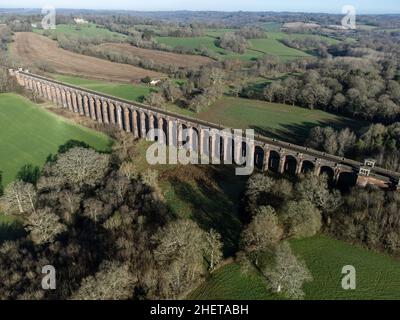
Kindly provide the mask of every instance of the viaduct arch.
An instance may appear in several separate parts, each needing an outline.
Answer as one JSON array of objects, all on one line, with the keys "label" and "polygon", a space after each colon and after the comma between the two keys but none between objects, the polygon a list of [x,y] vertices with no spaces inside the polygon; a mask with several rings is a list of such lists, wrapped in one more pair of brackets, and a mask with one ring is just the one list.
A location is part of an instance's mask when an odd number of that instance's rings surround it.
[{"label": "viaduct arch", "polygon": [[[148,131],[154,128],[162,128],[165,134],[166,141],[162,141],[169,145],[186,144],[201,157],[205,153],[214,159],[226,160],[232,157],[239,157],[247,152],[240,142],[233,141],[234,147],[230,148],[228,139],[219,133],[221,129],[229,129],[217,124],[204,121],[166,111],[158,108],[121,99],[70,85],[24,71],[9,69],[10,74],[16,77],[18,83],[39,96],[50,101],[60,107],[90,118],[95,121],[116,127],[127,132],[131,132],[136,138],[143,138],[147,136]],[[248,151],[254,154],[254,162],[255,168],[263,172],[272,171],[282,174],[286,173],[298,175],[313,171],[317,175],[327,173],[334,183],[341,181],[353,181],[358,184],[364,186],[371,184],[386,188],[400,189],[400,173],[377,167],[367,161],[363,163],[317,151],[309,148],[257,135],[254,139],[254,148]],[[190,136],[187,142],[182,142],[182,129],[191,129],[198,134],[198,141],[191,141]]]}]

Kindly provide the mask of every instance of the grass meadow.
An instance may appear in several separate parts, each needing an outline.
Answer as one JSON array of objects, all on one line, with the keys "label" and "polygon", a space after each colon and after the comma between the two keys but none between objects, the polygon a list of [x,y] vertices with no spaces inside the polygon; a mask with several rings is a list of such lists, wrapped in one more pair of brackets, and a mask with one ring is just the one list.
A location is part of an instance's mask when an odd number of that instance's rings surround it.
[{"label": "grass meadow", "polygon": [[138,84],[127,84],[108,82],[86,79],[80,77],[74,76],[56,75],[52,75],[52,77],[59,81],[69,84],[96,91],[124,99],[132,101],[142,102],[145,97],[154,90],[157,89],[149,86]]},{"label": "grass meadow", "polygon": [[[309,239],[291,241],[291,245],[295,254],[305,262],[313,277],[313,281],[306,284],[303,289],[306,295],[305,299],[311,300],[362,299],[382,300],[389,299],[400,299],[400,261],[396,259],[383,254],[374,252],[333,239],[329,237],[320,235]],[[230,263],[215,271],[209,279],[188,297],[192,299],[236,299],[251,300],[278,299],[279,297],[269,292],[266,288],[260,275],[256,274],[247,275],[242,273],[237,263]],[[343,276],[342,267],[350,264],[356,268],[356,290],[344,290],[341,285]]]},{"label": "grass meadow", "polygon": [[56,26],[56,29],[52,30],[34,29],[34,32],[41,34],[46,34],[50,33],[52,37],[57,37],[63,35],[71,37],[75,37],[92,39],[96,39],[103,42],[119,42],[127,40],[127,36],[116,32],[113,32],[105,28],[95,25],[97,24],[89,23],[87,24],[82,24],[78,25],[72,24],[60,24]]},{"label": "grass meadow", "polygon": [[22,166],[30,163],[42,167],[47,157],[51,153],[56,153],[59,146],[71,139],[83,141],[95,148],[99,150],[106,150],[109,148],[111,141],[108,137],[104,135],[73,123],[50,112],[43,107],[36,105],[24,97],[12,93],[0,94],[0,169],[3,173],[3,183],[5,185],[14,180],[17,173]]}]

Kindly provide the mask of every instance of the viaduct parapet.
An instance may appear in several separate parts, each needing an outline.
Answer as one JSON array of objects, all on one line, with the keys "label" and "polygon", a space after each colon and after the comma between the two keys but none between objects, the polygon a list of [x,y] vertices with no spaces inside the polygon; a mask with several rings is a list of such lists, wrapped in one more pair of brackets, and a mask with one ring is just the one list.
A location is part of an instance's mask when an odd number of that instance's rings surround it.
[{"label": "viaduct parapet", "polygon": [[[110,96],[63,83],[21,70],[15,70],[9,69],[10,74],[15,76],[20,85],[58,106],[101,123],[117,127],[124,131],[132,133],[136,138],[145,138],[150,129],[162,128],[165,133],[166,139],[165,143],[169,145],[177,145],[183,129],[193,129],[199,135],[198,145],[193,146],[201,157],[206,153],[213,158],[219,157],[222,161],[226,158],[227,142],[224,136],[218,133],[223,129],[232,130],[220,125],[177,114],[158,108]],[[375,166],[373,162],[368,160],[363,163],[349,159],[332,155],[301,146],[257,135],[254,138],[254,145],[251,151],[256,169],[264,172],[270,170],[281,174],[288,172],[298,175],[310,171],[318,175],[326,172],[335,183],[341,182],[352,183],[364,186],[371,184],[384,188],[400,189],[400,173],[391,171]],[[243,144],[234,142],[234,156],[246,153]],[[204,131],[211,132],[207,137],[203,136]]]}]

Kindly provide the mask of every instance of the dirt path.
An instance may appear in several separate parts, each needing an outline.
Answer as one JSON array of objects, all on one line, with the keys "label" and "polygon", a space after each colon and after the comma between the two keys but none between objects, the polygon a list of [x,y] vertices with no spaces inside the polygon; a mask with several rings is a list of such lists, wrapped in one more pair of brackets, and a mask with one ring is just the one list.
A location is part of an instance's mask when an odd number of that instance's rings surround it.
[{"label": "dirt path", "polygon": [[44,62],[58,73],[83,76],[91,78],[112,81],[129,82],[140,79],[146,76],[154,78],[160,78],[165,76],[164,74],[148,70],[125,64],[115,63],[109,61],[88,56],[82,55],[65,50],[58,47],[57,42],[43,36],[29,32],[20,32],[15,34],[14,41],[12,45],[12,51],[16,59],[26,66],[34,66]]},{"label": "dirt path", "polygon": [[140,48],[124,43],[105,43],[98,46],[100,48],[104,48],[118,52],[129,53],[140,58],[147,60],[152,60],[158,64],[163,64],[186,68],[188,67],[195,68],[211,63],[213,60],[209,58],[202,56],[184,54],[180,54],[155,50]]}]

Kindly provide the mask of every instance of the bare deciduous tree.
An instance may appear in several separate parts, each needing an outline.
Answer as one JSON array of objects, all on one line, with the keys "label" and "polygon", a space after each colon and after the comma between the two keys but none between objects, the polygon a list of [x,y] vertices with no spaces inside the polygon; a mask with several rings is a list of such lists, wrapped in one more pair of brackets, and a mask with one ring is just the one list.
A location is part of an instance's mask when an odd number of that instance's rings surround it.
[{"label": "bare deciduous tree", "polygon": [[4,191],[4,195],[0,199],[0,204],[6,214],[12,214],[21,215],[28,214],[35,211],[37,195],[34,186],[31,184],[20,181],[16,181],[11,183],[6,187]]},{"label": "bare deciduous tree", "polygon": [[94,276],[90,276],[84,279],[83,280],[79,289],[71,297],[72,300],[119,300],[131,298],[134,294],[134,288],[138,278],[129,270],[129,264],[123,264],[113,261],[107,261],[102,264],[98,272]]},{"label": "bare deciduous tree", "polygon": [[291,299],[301,299],[305,296],[302,288],[305,283],[313,280],[312,276],[304,262],[296,258],[296,257],[292,252],[288,243],[284,242],[276,248],[274,263],[271,265],[266,265],[263,269],[263,273],[266,278],[267,283],[267,287],[271,289],[272,291]]},{"label": "bare deciduous tree", "polygon": [[42,244],[54,241],[57,236],[65,231],[66,231],[66,226],[59,222],[60,218],[55,214],[48,208],[44,208],[28,216],[25,223],[26,227],[26,230],[30,232],[30,237],[34,243],[38,244]]},{"label": "bare deciduous tree", "polygon": [[246,253],[253,262],[257,265],[260,254],[275,247],[283,237],[283,231],[279,224],[275,211],[272,207],[268,206],[266,207],[261,207],[256,213],[253,219],[243,232],[241,245]]}]

